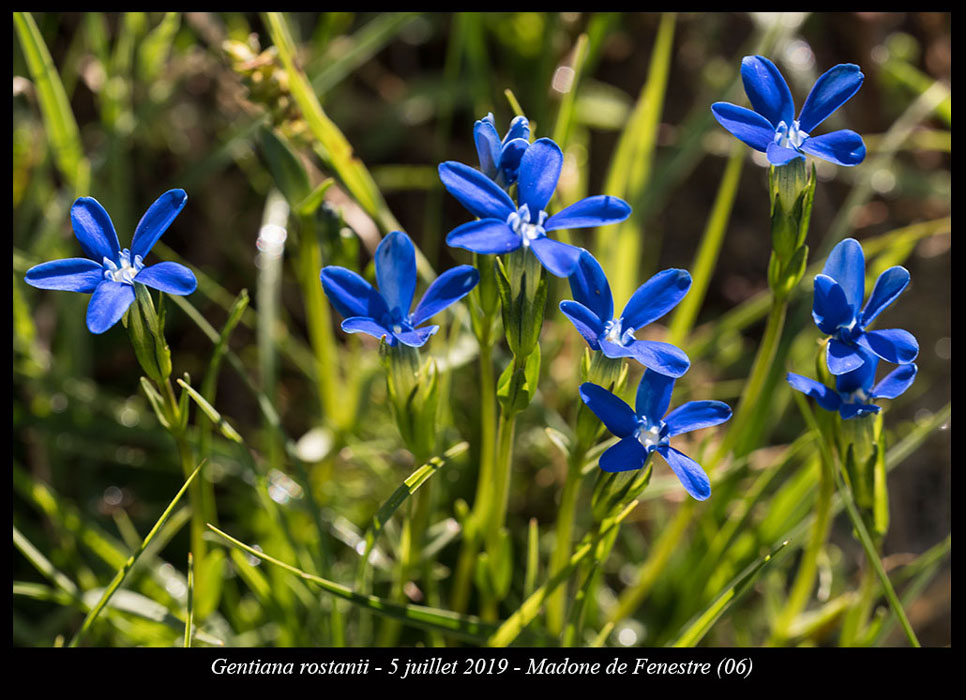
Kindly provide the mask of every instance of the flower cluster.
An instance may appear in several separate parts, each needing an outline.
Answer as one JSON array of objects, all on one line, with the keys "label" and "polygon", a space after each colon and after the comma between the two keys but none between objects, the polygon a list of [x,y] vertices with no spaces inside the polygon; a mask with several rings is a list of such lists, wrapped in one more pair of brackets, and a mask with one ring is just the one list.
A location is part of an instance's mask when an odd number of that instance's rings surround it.
[{"label": "flower cluster", "polygon": [[[557,277],[568,277],[576,267],[581,249],[549,238],[546,233],[559,229],[586,228],[615,223],[625,220],[630,214],[630,205],[616,197],[602,195],[585,198],[551,216],[545,211],[556,188],[563,163],[563,154],[558,145],[549,138],[541,138],[523,150],[516,173],[518,202],[514,202],[504,189],[486,173],[496,151],[480,151],[484,172],[454,161],[443,162],[439,167],[439,175],[446,189],[478,220],[461,225],[447,235],[446,244],[481,254],[506,254],[522,248],[531,250],[543,266]],[[481,127],[478,133],[483,134],[489,130]],[[500,164],[506,152],[505,146],[500,157]],[[517,139],[511,139],[506,145],[512,144]],[[513,159],[507,154],[508,164]]]},{"label": "flower cluster", "polygon": [[135,282],[170,294],[187,295],[196,289],[197,281],[190,269],[178,263],[166,261],[145,267],[144,259],[186,204],[187,196],[182,189],[172,189],[159,197],[149,208],[137,225],[130,249],[121,249],[115,229],[108,213],[93,197],[81,197],[75,201],[70,212],[73,231],[88,258],[69,258],[42,263],[29,269],[25,277],[26,282],[37,288],[92,293],[86,316],[87,327],[94,334],[103,333],[117,323],[135,300]]},{"label": "flower cluster", "polygon": [[784,165],[797,158],[803,158],[806,153],[843,166],[853,166],[863,162],[866,150],[862,138],[852,130],[840,130],[812,137],[813,130],[846,102],[859,90],[864,78],[858,66],[851,64],[838,64],[819,77],[806,99],[797,119],[794,118],[794,103],[788,86],[777,67],[768,59],[761,56],[747,56],[742,61],[741,74],[746,93],[754,111],[730,103],[718,102],[712,105],[712,111],[718,122],[738,139],[757,150],[766,153],[769,163],[776,166]]},{"label": "flower cluster", "polygon": [[[835,376],[835,389],[828,387],[814,380],[792,373],[787,374],[787,380],[793,388],[815,398],[823,409],[838,412],[844,420],[881,410],[872,401],[879,398],[897,398],[913,383],[918,368],[913,362],[918,354],[918,344],[914,336],[902,329],[866,330],[867,326],[904,291],[910,280],[909,272],[901,266],[891,267],[880,274],[864,307],[865,265],[863,247],[855,240],[850,238],[842,241],[832,250],[821,273],[815,277],[812,316],[819,329],[830,336],[827,345],[826,363],[830,373]],[[901,365],[874,386],[876,370],[880,358]]]},{"label": "flower cluster", "polygon": [[421,347],[440,327],[436,325],[419,327],[423,322],[461,299],[475,287],[479,280],[479,272],[470,265],[461,265],[444,272],[429,286],[415,310],[410,314],[416,283],[416,264],[415,249],[409,237],[401,231],[390,232],[380,243],[375,254],[375,268],[379,292],[357,273],[339,266],[327,266],[321,270],[320,276],[323,289],[333,305],[343,316],[342,329],[349,333],[364,333],[377,338],[385,338],[388,345],[393,346],[398,342],[411,347]]}]

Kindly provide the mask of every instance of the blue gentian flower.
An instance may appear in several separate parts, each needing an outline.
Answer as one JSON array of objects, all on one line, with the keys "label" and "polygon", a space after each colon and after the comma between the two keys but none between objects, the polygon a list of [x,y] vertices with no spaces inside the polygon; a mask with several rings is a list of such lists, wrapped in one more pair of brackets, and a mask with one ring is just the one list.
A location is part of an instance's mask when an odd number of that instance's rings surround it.
[{"label": "blue gentian flower", "polygon": [[810,135],[814,129],[853,96],[865,78],[856,64],[838,64],[819,77],[805,101],[797,121],[794,117],[794,103],[789,89],[779,70],[769,59],[759,56],[748,56],[742,59],[741,74],[746,93],[754,110],[723,102],[712,104],[712,112],[719,123],[741,141],[761,152],[765,152],[770,163],[777,166],[783,165],[807,153],[839,165],[852,166],[862,163],[866,150],[862,138],[852,130],[840,130],[817,136]]},{"label": "blue gentian flower", "polygon": [[421,323],[461,299],[475,287],[479,280],[479,273],[474,267],[467,265],[458,266],[446,271],[434,280],[413,312],[409,312],[413,300],[417,279],[415,249],[409,237],[401,231],[393,231],[380,242],[375,253],[375,268],[379,291],[375,290],[365,279],[353,271],[337,266],[328,266],[322,269],[320,275],[323,289],[333,305],[344,318],[341,327],[346,333],[364,333],[377,338],[385,338],[388,345],[394,346],[397,341],[411,347],[421,347],[439,329],[437,325],[418,327]]},{"label": "blue gentian flower", "polygon": [[699,464],[669,445],[669,439],[674,436],[723,423],[732,416],[730,406],[719,401],[701,401],[687,402],[666,415],[675,379],[647,369],[637,390],[636,412],[621,399],[598,385],[588,382],[581,385],[579,392],[582,400],[620,441],[602,453],[598,465],[605,471],[614,472],[638,469],[644,465],[648,454],[655,451],[663,457],[690,495],[697,500],[705,500],[711,495],[710,480]]},{"label": "blue gentian flower", "polygon": [[680,302],[690,289],[691,277],[687,270],[669,269],[656,274],[633,294],[619,317],[614,318],[614,305],[611,290],[600,263],[585,249],[579,258],[577,267],[569,278],[574,299],[560,302],[560,309],[571,321],[593,350],[600,350],[609,358],[633,357],[647,367],[667,376],[680,377],[689,369],[690,362],[686,354],[675,346],[663,342],[639,340],[633,336],[636,331],[664,315]]},{"label": "blue gentian flower", "polygon": [[517,181],[519,167],[523,154],[529,146],[530,129],[528,119],[522,115],[514,118],[504,138],[501,140],[496,129],[493,114],[489,113],[486,117],[474,123],[474,137],[479,159],[481,171],[505,190]]},{"label": "blue gentian flower", "polygon": [[528,147],[521,158],[518,174],[518,207],[504,190],[482,173],[461,163],[449,161],[439,165],[439,174],[444,185],[478,220],[459,226],[447,235],[447,244],[482,254],[505,254],[523,247],[531,250],[546,269],[558,277],[568,277],[576,266],[581,249],[549,238],[547,232],[562,229],[591,227],[620,222],[629,216],[631,209],[627,203],[616,197],[602,195],[585,198],[550,217],[545,210],[557,185],[563,162],[563,155],[558,145],[549,138],[541,138]]},{"label": "blue gentian flower", "polygon": [[135,299],[135,282],[172,294],[187,295],[196,289],[197,281],[191,270],[177,262],[164,262],[145,267],[143,261],[153,246],[185,206],[187,195],[182,189],[172,189],[160,196],[145,213],[136,228],[130,249],[121,249],[115,229],[107,211],[92,197],[80,197],[73,203],[70,214],[74,233],[88,258],[71,258],[47,262],[34,266],[27,271],[24,281],[38,288],[93,293],[87,308],[86,320],[89,330],[96,334],[103,333],[119,321]]},{"label": "blue gentian flower", "polygon": [[816,399],[821,407],[829,411],[837,411],[844,420],[867,414],[879,413],[881,407],[871,402],[878,398],[894,399],[904,393],[914,381],[918,367],[914,364],[901,365],[873,386],[878,362],[878,358],[864,350],[859,350],[865,357],[865,361],[858,368],[837,376],[835,380],[835,389],[803,376],[792,373],[787,374],[786,379],[793,388]]},{"label": "blue gentian flower", "polygon": [[891,267],[880,275],[866,304],[860,309],[864,296],[865,274],[864,254],[861,246],[856,240],[849,238],[838,243],[828,257],[822,273],[815,277],[812,315],[820,330],[830,336],[827,352],[827,366],[832,375],[840,375],[858,368],[869,354],[860,352],[863,348],[878,357],[895,364],[907,364],[916,359],[919,349],[915,337],[905,330],[897,329],[866,331],[866,327],[903,292],[910,279],[908,271],[900,266]]}]

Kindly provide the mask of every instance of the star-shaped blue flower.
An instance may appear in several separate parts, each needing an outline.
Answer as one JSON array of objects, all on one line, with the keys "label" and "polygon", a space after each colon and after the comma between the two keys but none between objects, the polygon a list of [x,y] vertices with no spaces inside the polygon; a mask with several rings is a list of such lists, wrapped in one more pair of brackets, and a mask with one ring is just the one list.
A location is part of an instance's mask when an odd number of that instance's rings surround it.
[{"label": "star-shaped blue flower", "polygon": [[853,64],[839,64],[820,76],[807,97],[797,120],[794,116],[794,103],[789,89],[779,70],[769,59],[759,56],[748,56],[742,59],[741,74],[745,89],[754,111],[726,102],[712,104],[712,111],[718,122],[738,139],[766,155],[772,165],[783,165],[807,153],[839,165],[852,166],[862,163],[866,150],[862,137],[850,130],[840,130],[817,136],[811,136],[814,129],[853,96],[859,90],[864,78],[859,67]]},{"label": "star-shaped blue flower", "polygon": [[421,347],[440,327],[436,325],[417,327],[432,316],[460,300],[474,288],[479,280],[479,273],[474,267],[467,265],[457,266],[441,274],[428,288],[414,311],[409,312],[414,296],[417,278],[415,249],[409,237],[401,231],[393,231],[380,242],[375,253],[375,268],[379,291],[375,290],[365,279],[353,271],[337,266],[328,266],[322,269],[320,275],[323,289],[333,305],[344,318],[341,327],[346,333],[364,333],[377,338],[385,338],[388,345],[394,346],[397,341],[412,347]]},{"label": "star-shaped blue flower", "polygon": [[700,465],[693,460],[669,445],[669,439],[674,436],[723,423],[732,416],[730,406],[719,401],[701,401],[687,402],[666,415],[675,379],[647,369],[643,376],[637,392],[635,412],[621,399],[598,385],[588,382],[581,385],[579,392],[582,400],[620,441],[608,449],[600,456],[599,465],[604,471],[613,472],[632,470],[642,468],[649,453],[656,451],[663,457],[690,495],[697,500],[705,500],[711,495],[710,480]]},{"label": "star-shaped blue flower", "polygon": [[612,293],[605,275],[598,261],[585,249],[579,257],[578,265],[569,278],[574,299],[560,302],[560,309],[575,326],[593,350],[600,350],[609,358],[631,357],[659,373],[673,377],[680,377],[689,369],[690,362],[686,354],[675,346],[663,342],[639,340],[633,335],[636,331],[664,315],[678,304],[691,287],[691,276],[686,270],[668,269],[656,274],[633,294],[619,317],[615,318]]},{"label": "star-shaped blue flower", "polygon": [[549,138],[541,138],[528,147],[521,158],[518,174],[518,207],[503,189],[481,172],[458,162],[449,161],[439,165],[439,174],[446,189],[458,199],[463,206],[480,219],[457,227],[447,235],[447,244],[482,254],[505,254],[523,247],[531,250],[546,269],[558,277],[568,277],[576,266],[581,249],[549,238],[547,232],[562,229],[594,227],[624,221],[632,210],[627,203],[616,197],[602,195],[585,198],[549,217],[545,210],[557,185],[563,162],[563,155],[558,145]]},{"label": "star-shaped blue flower", "polygon": [[861,349],[869,350],[873,355],[896,364],[907,364],[916,359],[919,349],[915,337],[905,330],[897,329],[866,331],[866,327],[903,292],[910,279],[908,271],[900,266],[891,267],[880,275],[865,306],[861,308],[864,296],[865,274],[864,254],[861,246],[856,240],[849,238],[838,243],[828,257],[822,273],[815,277],[812,315],[820,330],[830,336],[827,352],[827,366],[832,375],[840,375],[859,367],[867,356]]},{"label": "star-shaped blue flower", "polygon": [[878,362],[878,358],[862,349],[865,360],[858,368],[835,377],[835,390],[812,379],[792,373],[787,374],[786,379],[793,388],[816,399],[821,407],[829,411],[837,411],[844,420],[867,414],[880,412],[881,407],[871,402],[879,398],[894,399],[904,393],[913,382],[917,373],[917,366],[913,364],[901,365],[873,386]]},{"label": "star-shaped blue flower", "polygon": [[509,187],[517,181],[519,167],[523,154],[529,146],[530,129],[528,119],[522,115],[514,118],[504,138],[501,140],[496,129],[493,114],[489,113],[486,117],[474,123],[474,137],[479,159],[481,171],[504,189]]},{"label": "star-shaped blue flower", "polygon": [[153,246],[185,206],[187,195],[182,189],[173,189],[160,196],[145,213],[136,228],[130,249],[120,249],[118,238],[110,217],[103,207],[92,197],[79,197],[72,206],[70,214],[74,233],[88,258],[71,258],[46,262],[30,268],[25,275],[25,281],[37,288],[93,293],[87,308],[86,320],[89,330],[96,334],[103,333],[119,321],[135,299],[135,282],[172,294],[185,295],[192,293],[197,287],[196,276],[186,267],[176,262],[162,262],[146,267],[143,261]]}]

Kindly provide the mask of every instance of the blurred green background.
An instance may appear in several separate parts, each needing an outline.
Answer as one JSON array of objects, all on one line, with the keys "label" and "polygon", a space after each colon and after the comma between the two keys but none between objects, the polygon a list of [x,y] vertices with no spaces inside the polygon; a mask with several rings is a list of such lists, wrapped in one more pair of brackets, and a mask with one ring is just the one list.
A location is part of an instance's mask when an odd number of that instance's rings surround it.
[{"label": "blurred green background", "polygon": [[[23,271],[37,262],[82,254],[70,230],[69,206],[80,194],[96,197],[110,213],[124,247],[144,209],[163,191],[179,186],[189,193],[187,206],[155,249],[156,259],[181,259],[205,277],[189,301],[218,329],[234,296],[247,287],[259,311],[257,239],[273,178],[259,147],[260,127],[273,123],[302,151],[315,185],[324,175],[278,65],[260,15],[239,13],[46,13],[33,15],[76,119],[82,151],[74,178],[65,177],[64,154],[41,110],[43,86],[31,76],[18,32],[13,31],[13,395],[14,525],[58,568],[86,589],[109,578],[117,557],[139,541],[182,482],[176,451],[138,390],[139,368],[120,327],[95,337],[83,326],[87,295],[35,290],[23,282]],[[887,411],[893,442],[947,406],[951,395],[950,130],[951,16],[947,13],[687,13],[676,16],[670,66],[648,186],[633,203],[641,229],[638,284],[665,267],[690,267],[735,140],[712,120],[709,105],[719,99],[748,104],[736,79],[740,60],[771,30],[771,57],[782,69],[799,107],[816,77],[836,63],[859,63],[866,77],[860,92],[822,128],[851,128],[864,136],[870,155],[854,170],[817,162],[819,181],[809,237],[813,264],[843,235],[864,240],[919,224],[927,233],[900,244],[913,283],[888,313],[886,326],[909,329],[921,343],[915,385]],[[565,202],[602,191],[615,146],[646,79],[661,15],[641,13],[292,13],[289,18],[301,65],[326,111],[375,178],[389,209],[437,271],[470,259],[442,242],[446,233],[469,217],[439,183],[435,166],[445,159],[476,165],[472,122],[492,110],[501,134],[514,114],[503,90],[510,89],[541,137],[548,134],[567,91],[567,67],[578,35],[588,33],[590,48],[575,97],[562,189]],[[767,290],[768,232],[767,168],[748,150],[721,255],[692,337],[711,342],[690,375],[689,395],[735,402],[762,324],[719,335],[711,333],[722,316]],[[313,482],[335,533],[361,528],[409,470],[388,411],[374,346],[360,342],[341,358],[359,368],[359,418],[354,436],[313,468]],[[542,428],[573,413],[580,340],[554,306],[570,290],[556,280],[548,307],[541,400],[520,418],[510,518],[521,534],[528,518],[552,524],[563,466]],[[895,566],[933,546],[951,531],[951,440],[947,421],[889,476],[892,521],[884,549]],[[318,427],[318,410],[307,368],[306,324],[298,285],[286,257],[280,292],[276,406],[288,434],[297,439]],[[220,521],[241,527],[261,518],[244,462],[218,442],[206,477],[215,481]],[[80,623],[81,611],[39,595],[14,597],[14,644],[50,644]],[[325,261],[365,268],[378,241],[378,227],[337,187],[326,193],[332,217],[350,239]],[[129,586],[173,609],[181,598],[188,537],[184,527]],[[222,607],[234,606],[233,644],[317,643],[323,640],[263,624],[256,603],[241,585],[226,586]],[[256,400],[228,368],[217,384],[217,405],[265,461],[270,448]],[[940,569],[908,612],[924,644],[951,643],[949,566]],[[172,304],[166,328],[176,370],[201,380],[212,346],[198,326]],[[625,527],[630,542],[611,558],[606,575],[614,591],[624,587],[635,553],[661,526],[683,494],[669,491],[641,521]],[[475,454],[475,365],[452,374],[452,412],[445,435],[468,440]],[[174,631],[136,615],[98,633],[98,644],[169,643]],[[843,517],[833,530],[830,568],[849,578],[862,554]],[[255,315],[249,313],[230,343],[254,378],[260,371]],[[715,630],[714,644],[756,643],[752,611]],[[788,397],[771,434],[774,445],[793,441],[803,425]],[[447,474],[447,494],[471,501],[475,475],[466,459]],[[810,293],[789,314],[814,340],[818,335],[807,316]],[[14,554],[14,580],[44,580],[24,557]],[[748,600],[747,611],[769,606],[767,577]],[[354,564],[340,552],[336,571],[350,581]],[[643,612],[643,629],[660,626],[659,613]],[[657,603],[673,595],[673,580],[653,593]],[[273,472],[277,488],[292,488],[281,469]],[[808,352],[794,370],[812,376]]]}]

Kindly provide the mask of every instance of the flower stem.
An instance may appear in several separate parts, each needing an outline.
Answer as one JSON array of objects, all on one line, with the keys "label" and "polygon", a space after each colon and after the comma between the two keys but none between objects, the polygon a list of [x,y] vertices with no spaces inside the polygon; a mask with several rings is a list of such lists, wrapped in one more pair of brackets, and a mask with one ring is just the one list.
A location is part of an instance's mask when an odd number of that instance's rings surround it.
[{"label": "flower stem", "polygon": [[451,601],[452,609],[457,612],[465,612],[468,605],[471,585],[479,544],[479,535],[483,521],[489,509],[489,502],[491,498],[494,450],[496,442],[496,405],[495,384],[492,360],[492,343],[480,342],[480,392],[481,414],[479,470],[475,501],[472,511],[466,520],[463,539],[455,574]]},{"label": "flower stem", "polygon": [[[581,468],[586,452],[580,444],[575,446],[568,459],[568,469],[557,517],[555,544],[551,557],[549,574],[552,576],[565,568],[570,558],[577,501],[581,479]],[[564,621],[566,590],[565,586],[561,586],[548,598],[546,612],[546,624],[551,635],[556,636],[560,635],[563,629]]]}]

